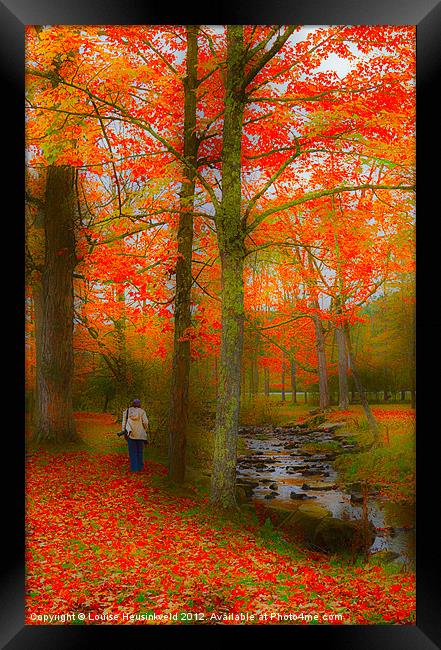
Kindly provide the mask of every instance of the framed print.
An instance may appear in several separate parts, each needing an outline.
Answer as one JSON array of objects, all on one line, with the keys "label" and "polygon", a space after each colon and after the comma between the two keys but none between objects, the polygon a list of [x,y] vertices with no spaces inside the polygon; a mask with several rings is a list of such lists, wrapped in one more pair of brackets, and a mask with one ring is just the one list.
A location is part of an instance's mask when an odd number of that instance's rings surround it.
[{"label": "framed print", "polygon": [[[23,349],[24,383],[8,381],[19,405],[8,395],[4,409],[7,462],[11,470],[5,489],[6,555],[1,607],[3,647],[74,647],[100,642],[116,634],[168,636],[184,629],[258,628],[265,635],[282,628],[301,642],[314,640],[341,648],[436,648],[440,641],[436,508],[438,459],[432,448],[436,437],[437,265],[436,155],[437,113],[434,91],[439,65],[440,4],[383,2],[289,6],[186,7],[174,14],[136,4],[35,3],[7,0],[1,6],[5,120],[8,209],[4,224],[13,223],[18,242],[17,273],[8,274],[5,319],[18,314],[16,345],[6,342],[8,379]],[[421,359],[430,360],[429,369],[420,370]]]}]

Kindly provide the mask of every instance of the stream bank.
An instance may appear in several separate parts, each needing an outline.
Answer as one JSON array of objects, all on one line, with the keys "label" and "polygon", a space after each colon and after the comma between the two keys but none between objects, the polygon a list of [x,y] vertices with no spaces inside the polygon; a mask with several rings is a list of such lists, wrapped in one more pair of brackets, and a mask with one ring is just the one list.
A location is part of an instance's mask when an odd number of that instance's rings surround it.
[{"label": "stream bank", "polygon": [[[238,458],[237,483],[247,500],[264,504],[269,513],[278,515],[278,521],[289,521],[294,530],[307,520],[306,527],[310,526],[311,517],[316,517],[317,526],[324,517],[332,539],[326,546],[329,551],[338,549],[338,541],[352,543],[348,538],[355,539],[356,533],[355,526],[362,527],[362,496],[355,485],[343,487],[332,462],[341,454],[356,453],[359,449],[352,434],[341,431],[345,423],[333,422],[322,422],[317,418],[318,423],[311,427],[311,423],[280,426],[242,426],[239,431],[248,451]],[[365,530],[369,554],[388,561],[393,560],[412,566],[415,557],[414,514],[407,508],[398,504],[389,504],[374,492],[368,496],[367,507],[368,526]],[[310,544],[319,539],[323,547],[323,535],[305,534],[305,541]],[[348,540],[342,540],[340,536],[347,536]]]}]

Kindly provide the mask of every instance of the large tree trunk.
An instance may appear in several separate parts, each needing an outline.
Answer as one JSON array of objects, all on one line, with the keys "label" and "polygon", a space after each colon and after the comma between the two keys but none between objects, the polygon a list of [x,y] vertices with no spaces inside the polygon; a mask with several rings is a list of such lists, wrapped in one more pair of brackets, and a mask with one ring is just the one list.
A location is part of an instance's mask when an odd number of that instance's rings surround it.
[{"label": "large tree trunk", "polygon": [[195,181],[195,174],[197,166],[198,143],[195,131],[196,123],[196,98],[198,47],[197,40],[198,26],[187,26],[187,42],[186,77],[184,81],[184,156],[189,166],[186,166],[180,196],[180,214],[178,230],[178,256],[176,266],[176,290],[174,306],[174,342],[171,385],[171,395],[169,423],[168,478],[176,483],[182,483],[185,478],[185,464],[186,432],[188,421],[188,403],[190,364],[190,341],[185,335],[191,324],[192,249],[193,237],[193,220]]},{"label": "large tree trunk", "polygon": [[240,387],[243,341],[243,257],[222,254],[221,258],[222,262],[222,328],[219,382],[216,416],[213,470],[211,490],[211,501],[225,508],[235,507],[235,495],[237,442],[238,427],[240,404]]},{"label": "large tree trunk", "polygon": [[[40,266],[35,266],[35,261],[32,257],[32,263],[31,267],[25,270],[31,272],[35,270],[39,270],[40,274],[32,277],[32,295],[35,348],[35,384],[30,384],[34,389],[34,395],[31,409],[34,431],[38,423],[37,420],[38,411],[37,407],[38,399],[39,385],[42,380],[41,376],[42,362],[42,327],[44,315],[44,297],[42,285],[41,274],[44,268],[44,263]],[[45,210],[44,202],[38,202],[33,226],[38,234],[38,238],[44,243]],[[34,198],[30,196],[28,199],[30,204],[35,203]],[[39,257],[44,251],[44,244],[43,245],[43,251],[38,251]],[[28,248],[29,246],[28,237],[28,233],[26,233]]]},{"label": "large tree trunk", "polygon": [[346,348],[345,335],[343,326],[337,327],[335,332],[337,341],[338,357],[338,368],[339,390],[339,408],[343,410],[347,409],[349,405],[348,371],[347,354]]},{"label": "large tree trunk", "polygon": [[227,60],[222,157],[222,201],[216,215],[217,232],[221,261],[221,272],[222,324],[219,392],[217,403],[211,499],[212,503],[226,509],[235,507],[236,457],[240,402],[240,388],[243,347],[244,305],[243,273],[244,255],[244,230],[241,220],[241,148],[244,101],[242,90],[244,75],[244,49],[243,26],[236,25],[227,27]]},{"label": "large tree trunk", "polygon": [[44,308],[41,332],[41,354],[38,375],[37,423],[35,433],[36,439],[40,441],[60,442],[77,440],[72,403],[73,357],[73,272],[76,262],[74,229],[75,205],[75,170],[68,166],[49,166],[47,173],[45,208],[45,261],[42,276],[42,287]]},{"label": "large tree trunk", "polygon": [[34,319],[35,336],[36,372],[35,397],[35,411],[34,413],[35,425],[38,426],[39,410],[38,406],[39,400],[39,395],[41,392],[41,384],[43,380],[42,371],[42,356],[43,340],[42,336],[43,332],[44,306],[44,296],[41,282],[36,282],[33,287]]},{"label": "large tree trunk", "polygon": [[328,408],[330,403],[329,397],[328,380],[325,344],[325,338],[323,326],[318,315],[314,314],[313,319],[315,328],[316,342],[318,361],[319,389],[319,403],[320,409]]}]

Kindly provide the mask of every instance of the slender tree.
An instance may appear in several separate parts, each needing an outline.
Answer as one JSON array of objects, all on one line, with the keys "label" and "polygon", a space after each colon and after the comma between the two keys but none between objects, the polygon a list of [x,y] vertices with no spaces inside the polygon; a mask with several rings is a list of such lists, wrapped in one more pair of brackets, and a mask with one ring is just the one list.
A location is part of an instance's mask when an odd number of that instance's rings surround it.
[{"label": "slender tree", "polygon": [[169,479],[177,483],[183,482],[185,477],[185,464],[186,430],[188,422],[188,403],[190,364],[190,340],[185,334],[191,323],[192,250],[193,236],[193,217],[198,148],[198,139],[196,133],[196,124],[198,41],[198,26],[187,26],[187,37],[186,76],[184,80],[184,158],[186,163],[180,195],[180,209],[178,231],[178,255],[176,265],[176,289],[174,305],[174,316],[175,320],[171,388],[171,397],[169,421],[169,440],[168,473]]}]

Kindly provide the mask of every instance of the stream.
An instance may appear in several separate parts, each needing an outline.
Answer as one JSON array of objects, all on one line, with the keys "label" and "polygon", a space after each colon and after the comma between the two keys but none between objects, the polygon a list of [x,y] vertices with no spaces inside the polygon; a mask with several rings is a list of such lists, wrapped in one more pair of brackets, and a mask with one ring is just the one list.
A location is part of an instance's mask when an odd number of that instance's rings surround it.
[{"label": "stream", "polygon": [[[357,447],[346,440],[351,434],[338,433],[337,425],[333,431],[327,431],[324,424],[314,430],[302,431],[297,427],[241,426],[239,432],[244,439],[249,452],[238,458],[237,483],[244,488],[248,498],[279,506],[287,510],[293,510],[303,503],[312,502],[322,505],[335,517],[354,520],[360,519],[362,514],[361,494],[342,491],[337,484],[338,475],[332,463],[339,453],[356,453]],[[380,497],[370,496],[368,500],[368,516],[375,529],[375,538],[370,550],[371,554],[381,551],[388,551],[392,560],[412,565],[415,558],[414,512],[405,506],[389,503]],[[332,441],[339,442],[339,449],[330,451],[310,451],[302,448],[309,443],[327,443]],[[328,428],[334,426],[327,422]]]}]

